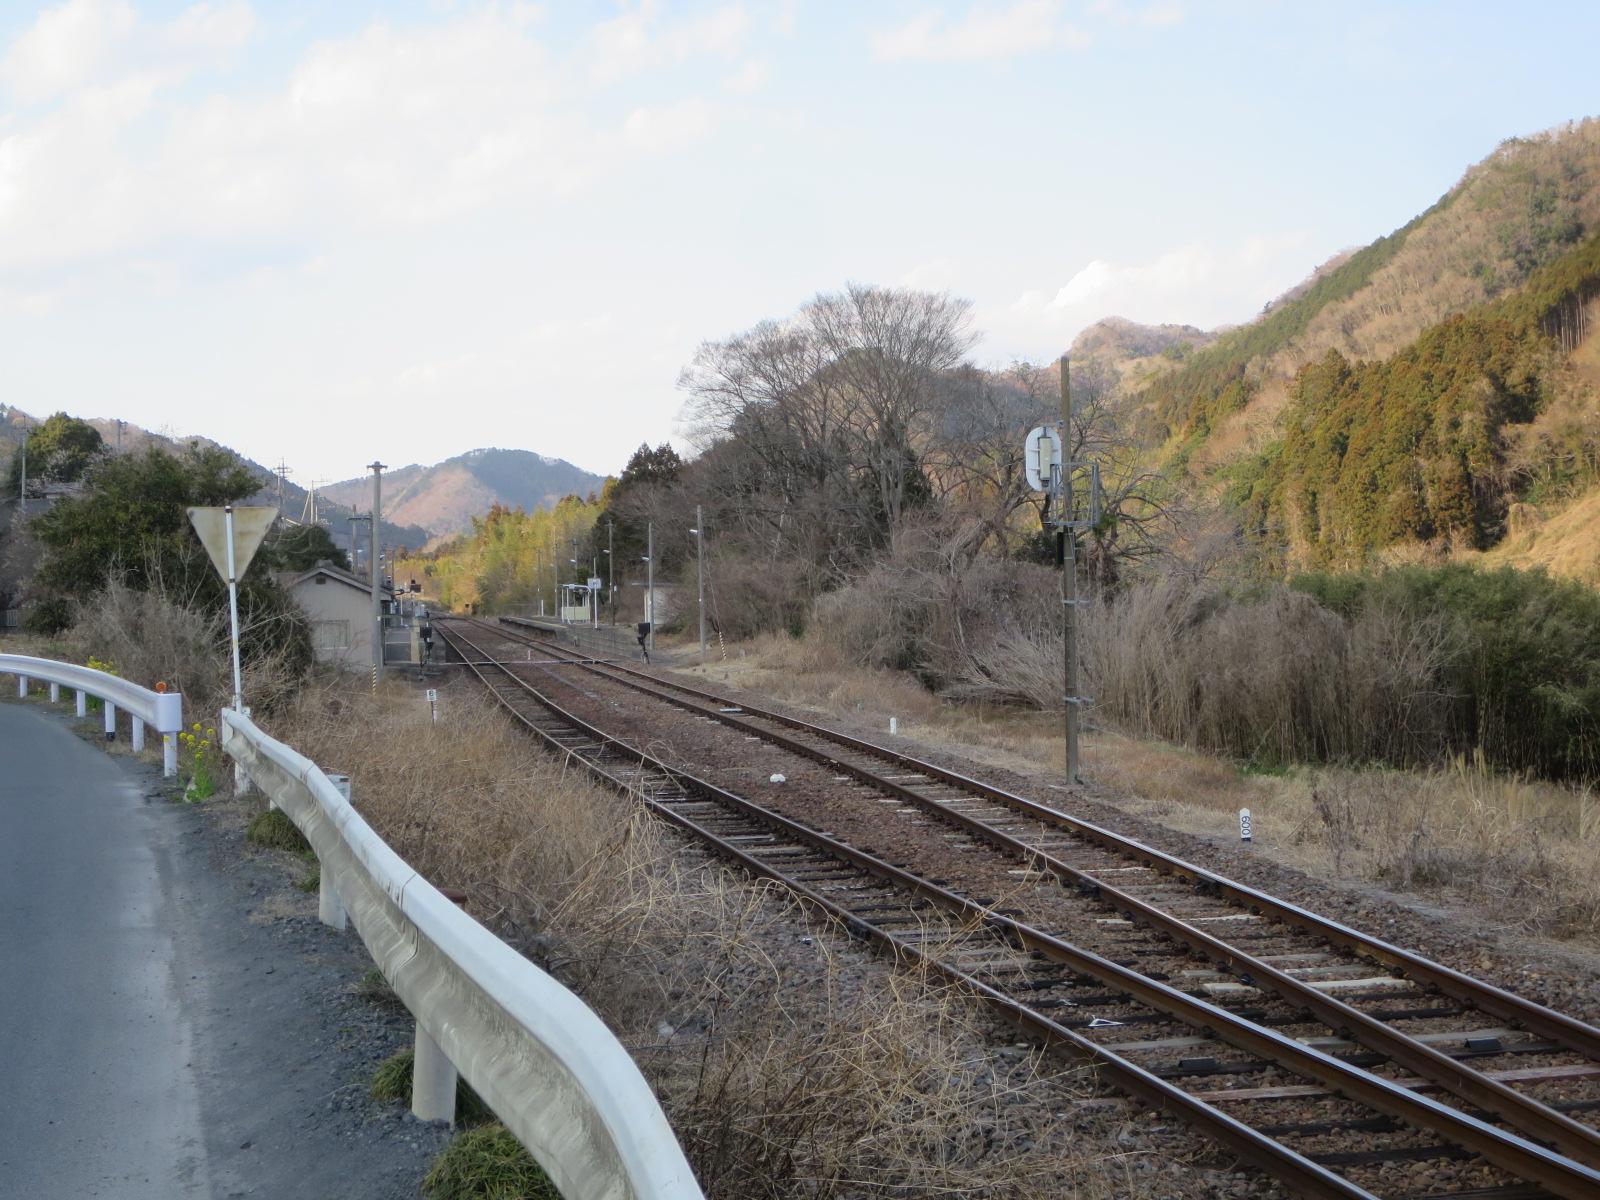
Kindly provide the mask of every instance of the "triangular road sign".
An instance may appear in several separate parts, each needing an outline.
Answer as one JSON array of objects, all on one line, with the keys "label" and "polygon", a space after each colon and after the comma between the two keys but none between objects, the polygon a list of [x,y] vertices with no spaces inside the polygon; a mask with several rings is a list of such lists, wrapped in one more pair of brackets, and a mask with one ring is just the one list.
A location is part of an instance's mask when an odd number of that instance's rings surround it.
[{"label": "triangular road sign", "polygon": [[[232,508],[235,579],[242,578],[270,527],[279,514],[277,508],[268,506],[236,507]],[[226,523],[225,509],[219,507],[190,507],[186,511],[217,572],[228,583]]]}]

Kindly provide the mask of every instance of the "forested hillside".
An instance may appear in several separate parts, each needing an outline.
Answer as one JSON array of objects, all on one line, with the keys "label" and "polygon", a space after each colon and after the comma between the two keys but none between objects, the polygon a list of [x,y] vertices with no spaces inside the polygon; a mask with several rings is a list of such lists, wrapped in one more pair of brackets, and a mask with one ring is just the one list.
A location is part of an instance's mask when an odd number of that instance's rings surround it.
[{"label": "forested hillside", "polygon": [[1334,349],[1298,372],[1283,419],[1284,438],[1232,472],[1232,491],[1252,529],[1284,547],[1293,561],[1310,565],[1353,565],[1396,543],[1441,541],[1450,549],[1487,549],[1505,536],[1509,506],[1516,501],[1553,497],[1594,483],[1600,458],[1600,427],[1580,419],[1589,386],[1570,369],[1569,356],[1590,329],[1593,301],[1600,296],[1600,237],[1593,237],[1539,272],[1515,294],[1442,321],[1389,359],[1355,363]]},{"label": "forested hillside", "polygon": [[1214,344],[1193,354],[1182,370],[1155,380],[1137,396],[1185,454],[1222,429],[1231,416],[1262,400],[1269,409],[1285,399],[1284,386],[1300,367],[1334,349],[1351,359],[1387,358],[1444,318],[1506,294],[1600,228],[1600,120],[1591,119],[1538,136],[1508,140],[1427,210],[1398,230],[1340,259],[1274,305],[1258,320],[1222,335]]},{"label": "forested hillside", "polygon": [[[1356,564],[1390,553],[1462,554],[1493,549],[1511,532],[1558,517],[1596,482],[1597,374],[1584,369],[1600,273],[1600,123],[1593,119],[1538,136],[1508,141],[1425,212],[1395,232],[1333,262],[1254,321],[1187,355],[1181,366],[1126,391],[1154,460],[1209,501],[1222,500],[1278,568]],[[1571,533],[1537,548],[1526,538],[1518,561],[1600,581],[1600,555],[1573,554]]]}]

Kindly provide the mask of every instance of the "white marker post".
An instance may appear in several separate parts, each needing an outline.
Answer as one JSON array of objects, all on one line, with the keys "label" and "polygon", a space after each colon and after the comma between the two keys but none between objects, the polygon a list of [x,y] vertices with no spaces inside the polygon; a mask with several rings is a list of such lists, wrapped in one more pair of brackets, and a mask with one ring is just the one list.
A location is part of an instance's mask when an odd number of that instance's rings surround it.
[{"label": "white marker post", "polygon": [[431,688],[426,690],[426,699],[430,707],[430,713],[432,721],[437,722],[437,690]]},{"label": "white marker post", "polygon": [[233,685],[233,707],[236,712],[242,712],[242,686],[238,615],[236,561],[234,536],[233,505],[228,505],[223,508],[225,527],[226,557],[226,576],[229,593],[229,600]]},{"label": "white marker post", "polygon": [[1241,843],[1252,843],[1252,822],[1251,813],[1248,808],[1241,808],[1239,812],[1239,826]]}]

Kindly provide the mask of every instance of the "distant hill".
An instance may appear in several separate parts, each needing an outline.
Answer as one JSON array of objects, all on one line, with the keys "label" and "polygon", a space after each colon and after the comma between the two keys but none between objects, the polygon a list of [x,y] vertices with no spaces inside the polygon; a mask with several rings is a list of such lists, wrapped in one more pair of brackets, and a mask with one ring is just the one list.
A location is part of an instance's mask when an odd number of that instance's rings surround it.
[{"label": "distant hill", "polygon": [[[470,529],[472,517],[485,515],[495,504],[529,511],[552,506],[569,493],[584,496],[601,489],[605,479],[562,460],[522,450],[489,448],[474,450],[431,466],[409,465],[384,473],[383,500],[384,513],[396,521],[425,529],[433,536],[449,536]],[[371,478],[367,476],[335,483],[320,490],[319,495],[344,504],[361,504],[370,496]]]},{"label": "distant hill", "polygon": [[1187,354],[1180,365],[1135,385],[1127,396],[1167,470],[1238,506],[1244,525],[1290,569],[1431,556],[1488,556],[1600,582],[1600,532],[1589,518],[1600,508],[1600,355],[1593,333],[1600,310],[1600,120],[1593,119],[1504,143],[1426,211],[1398,231],[1330,261],[1256,319]]},{"label": "distant hill", "polygon": [[1600,228],[1600,119],[1593,118],[1535,136],[1508,140],[1423,213],[1397,231],[1323,265],[1308,281],[1272,303],[1259,319],[1223,333],[1213,344],[1191,355],[1180,370],[1157,377],[1142,389],[1137,400],[1201,472],[1223,465],[1276,436],[1278,419],[1297,371],[1333,349],[1352,360],[1382,359],[1393,355],[1440,321],[1517,290],[1540,268],[1556,260]]},{"label": "distant hill", "polygon": [[[270,469],[209,438],[198,435],[181,436],[171,433],[150,431],[130,422],[107,418],[81,418],[98,430],[111,450],[134,454],[152,444],[174,450],[193,444],[218,447],[235,456],[262,481],[262,490],[247,500],[252,503],[274,505],[279,503],[279,479]],[[6,469],[29,428],[40,423],[47,414],[29,414],[13,406],[0,405],[0,472]],[[371,507],[366,501],[371,491],[356,499],[356,504],[327,497],[318,490],[318,514],[341,547],[348,549],[349,519],[352,511],[365,512]],[[430,538],[430,530],[387,518],[382,522],[381,539],[384,544],[420,549]],[[283,483],[282,506],[286,517],[299,520],[306,512],[307,490],[290,481]]]},{"label": "distant hill", "polygon": [[1079,371],[1089,362],[1105,368],[1118,388],[1125,393],[1139,390],[1158,377],[1179,369],[1194,351],[1215,342],[1218,334],[1201,330],[1193,326],[1171,324],[1145,325],[1114,316],[1100,320],[1082,331],[1069,347],[1071,360]]}]

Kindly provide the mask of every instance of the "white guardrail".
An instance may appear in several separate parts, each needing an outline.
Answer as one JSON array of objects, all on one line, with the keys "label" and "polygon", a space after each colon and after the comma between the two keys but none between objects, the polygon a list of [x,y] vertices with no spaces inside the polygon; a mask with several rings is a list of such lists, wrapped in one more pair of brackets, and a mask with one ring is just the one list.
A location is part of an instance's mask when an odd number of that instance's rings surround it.
[{"label": "white guardrail", "polygon": [[702,1192],[653,1093],[624,1047],[581,1000],[479,924],[402,860],[369,826],[331,779],[310,760],[262,732],[246,716],[224,709],[221,723],[223,748],[307,837],[320,862],[322,920],[341,929],[348,914],[378,967],[417,1022],[412,1110],[423,1119],[453,1119],[457,1070],[542,1166],[566,1200],[703,1200]]},{"label": "white guardrail", "polygon": [[183,727],[182,698],[179,693],[153,691],[116,676],[84,666],[22,655],[0,654],[0,672],[18,676],[18,697],[26,698],[31,680],[48,683],[51,702],[59,701],[62,686],[75,690],[77,717],[87,717],[87,698],[94,697],[103,701],[105,734],[109,741],[115,738],[117,713],[120,708],[131,715],[131,746],[136,752],[144,750],[146,726],[152,727],[163,736],[164,774],[171,778],[177,771],[177,736]]}]

